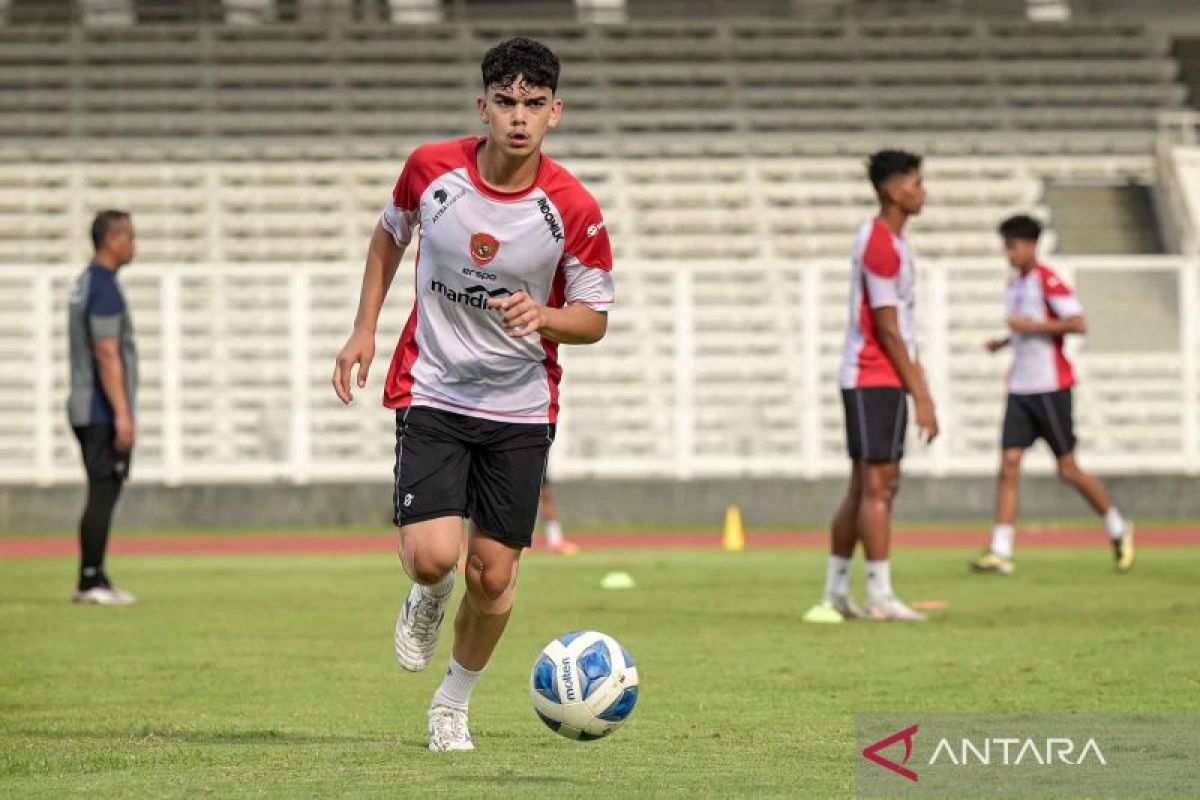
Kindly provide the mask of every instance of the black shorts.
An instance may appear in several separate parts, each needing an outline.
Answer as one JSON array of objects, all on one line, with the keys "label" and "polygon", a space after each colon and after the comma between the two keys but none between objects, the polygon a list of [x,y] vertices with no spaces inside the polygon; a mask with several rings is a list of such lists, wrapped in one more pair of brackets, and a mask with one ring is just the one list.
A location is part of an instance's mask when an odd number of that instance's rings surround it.
[{"label": "black shorts", "polygon": [[1034,394],[1009,394],[1003,423],[1002,449],[1026,449],[1032,446],[1038,438],[1044,439],[1058,458],[1074,451],[1076,443],[1073,427],[1072,394],[1070,388],[1053,392]]},{"label": "black shorts", "polygon": [[899,462],[903,457],[907,423],[907,398],[904,389],[889,387],[870,387],[854,389],[842,389],[842,396],[845,418],[847,447],[850,458],[855,461],[882,462]]},{"label": "black shorts", "polygon": [[129,476],[132,453],[120,453],[114,445],[115,431],[114,425],[104,424],[85,425],[72,428],[80,445],[82,457],[88,479],[92,481],[115,479],[122,482]]},{"label": "black shorts", "polygon": [[540,490],[555,432],[553,424],[497,422],[424,407],[412,407],[396,411],[396,455],[393,522],[398,526],[446,516],[468,517],[484,535],[513,547],[530,547],[538,510]]}]

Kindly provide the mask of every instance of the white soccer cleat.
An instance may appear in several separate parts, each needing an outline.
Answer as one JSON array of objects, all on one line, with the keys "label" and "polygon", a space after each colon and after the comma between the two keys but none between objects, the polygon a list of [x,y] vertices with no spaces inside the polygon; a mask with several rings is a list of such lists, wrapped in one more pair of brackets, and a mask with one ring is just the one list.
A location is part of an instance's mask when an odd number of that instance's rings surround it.
[{"label": "white soccer cleat", "polygon": [[445,607],[451,595],[449,592],[440,599],[431,594],[426,587],[414,583],[397,619],[394,637],[395,652],[399,664],[406,670],[415,672],[426,669],[435,652],[444,616]]},{"label": "white soccer cleat", "polygon": [[849,620],[862,619],[865,615],[862,609],[856,605],[850,597],[846,595],[832,595],[829,599],[830,603],[835,610],[842,615],[844,619]]},{"label": "white soccer cleat", "polygon": [[911,608],[893,595],[882,599],[869,601],[865,616],[869,620],[880,621],[923,622],[927,620],[926,615]]},{"label": "white soccer cleat", "polygon": [[461,751],[473,751],[474,747],[468,728],[468,716],[466,711],[462,711],[443,705],[436,705],[431,707],[428,714],[429,742],[429,750],[436,752]]},{"label": "white soccer cleat", "polygon": [[79,604],[87,604],[107,606],[128,606],[136,603],[136,598],[133,594],[115,587],[97,586],[87,590],[75,592],[72,597],[73,602]]}]

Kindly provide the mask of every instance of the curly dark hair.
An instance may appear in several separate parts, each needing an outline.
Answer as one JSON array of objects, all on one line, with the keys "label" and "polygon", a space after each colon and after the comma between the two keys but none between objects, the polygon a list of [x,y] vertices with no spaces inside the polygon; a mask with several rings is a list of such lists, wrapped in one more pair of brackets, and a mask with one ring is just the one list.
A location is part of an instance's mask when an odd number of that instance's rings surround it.
[{"label": "curly dark hair", "polygon": [[874,153],[870,156],[867,163],[869,180],[877,191],[890,178],[896,175],[903,175],[920,169],[923,157],[905,150],[885,149]]},{"label": "curly dark hair", "polygon": [[553,92],[557,91],[560,68],[559,60],[550,49],[538,41],[524,37],[515,37],[502,42],[490,49],[483,58],[481,68],[484,89],[494,85],[504,87],[511,86],[520,76],[528,85],[548,88]]}]

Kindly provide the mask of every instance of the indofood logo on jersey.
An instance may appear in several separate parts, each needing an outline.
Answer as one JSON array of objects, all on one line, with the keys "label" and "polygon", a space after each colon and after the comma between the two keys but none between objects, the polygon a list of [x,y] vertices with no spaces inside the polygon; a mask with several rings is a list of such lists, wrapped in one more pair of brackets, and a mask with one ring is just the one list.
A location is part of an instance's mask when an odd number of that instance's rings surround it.
[{"label": "indofood logo on jersey", "polygon": [[450,287],[435,279],[431,281],[430,288],[433,292],[440,295],[451,302],[473,308],[486,309],[488,300],[513,294],[510,290],[503,288],[491,290],[482,285],[474,285],[458,290]]},{"label": "indofood logo on jersey", "polygon": [[483,232],[472,234],[470,241],[470,254],[473,261],[479,266],[485,266],[493,260],[497,254],[500,246],[499,242],[493,235]]}]

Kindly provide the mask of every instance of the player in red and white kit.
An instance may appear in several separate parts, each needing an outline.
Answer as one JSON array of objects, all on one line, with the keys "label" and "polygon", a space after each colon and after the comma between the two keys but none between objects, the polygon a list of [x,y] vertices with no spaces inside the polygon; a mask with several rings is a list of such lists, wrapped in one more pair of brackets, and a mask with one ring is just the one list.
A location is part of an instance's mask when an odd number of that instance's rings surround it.
[{"label": "player in red and white kit", "polygon": [[469,694],[500,639],[510,615],[521,553],[531,544],[541,486],[558,412],[558,344],[591,344],[604,337],[613,294],[611,245],[597,203],[573,175],[541,153],[543,138],[559,123],[563,104],[556,96],[560,62],[539,42],[516,37],[488,51],[482,63],[484,94],[476,104],[488,135],[422,146],[410,155],[371,239],[353,334],[337,357],[332,383],[343,402],[351,402],[350,373],[358,365],[357,385],[364,388],[375,347],[375,333],[382,303],[401,258],[419,227],[415,304],[395,351],[384,390],[384,403],[396,416],[394,512],[404,570],[414,582],[397,620],[394,643],[399,664],[412,672],[426,668],[434,654],[445,610],[454,585],[464,518],[471,520],[465,568],[466,591],[455,618],[452,658],[428,712],[430,750],[473,750],[467,715]]},{"label": "player in red and white kit", "polygon": [[1096,512],[1104,517],[1118,571],[1128,571],[1134,563],[1133,529],[1113,504],[1103,484],[1080,468],[1074,456],[1076,441],[1073,428],[1072,397],[1074,374],[1063,348],[1065,335],[1087,332],[1082,306],[1072,289],[1053,270],[1037,261],[1037,244],[1042,229],[1038,220],[1024,214],[1006,219],[999,228],[1010,266],[1017,271],[1007,289],[1006,310],[1010,336],[985,343],[991,353],[1011,346],[1014,356],[1008,379],[1008,396],[1002,432],[1002,459],[997,484],[995,523],[989,550],[969,564],[974,572],[1004,574],[1013,573],[1014,524],[1019,504],[1020,465],[1024,452],[1039,438],[1045,440],[1057,458],[1058,477],[1078,491]]},{"label": "player in red and white kit", "polygon": [[[880,201],[880,213],[860,227],[853,249],[849,322],[840,375],[851,474],[847,493],[831,524],[831,546],[823,600],[803,616],[807,622],[835,622],[861,617],[878,620],[921,621],[925,618],[898,599],[893,591],[890,576],[890,530],[893,499],[897,493],[907,424],[907,394],[913,396],[917,424],[924,440],[930,443],[938,433],[936,413],[918,356],[915,315],[915,272],[904,230],[907,220],[921,212],[925,199],[919,156],[899,150],[883,150],[872,155],[868,165],[869,177]],[[867,604],[864,612],[850,600],[849,571],[855,545],[862,540],[866,558]]]}]

